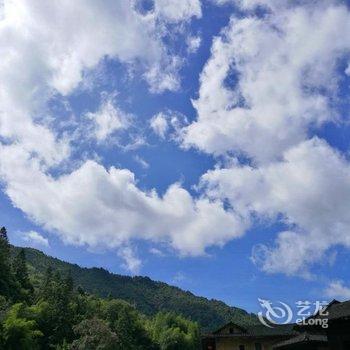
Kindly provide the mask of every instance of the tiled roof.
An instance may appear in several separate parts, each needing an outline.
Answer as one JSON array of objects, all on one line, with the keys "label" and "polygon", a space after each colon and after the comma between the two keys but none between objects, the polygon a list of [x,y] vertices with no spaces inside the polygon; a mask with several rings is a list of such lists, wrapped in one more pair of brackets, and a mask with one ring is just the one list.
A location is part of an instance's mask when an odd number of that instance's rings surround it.
[{"label": "tiled roof", "polygon": [[334,320],[342,318],[350,318],[350,299],[349,301],[341,302],[334,300],[333,300],[326,309],[325,311],[329,313],[324,315],[318,313],[314,316],[309,317],[312,318],[319,319],[323,319],[325,318],[329,320]]},{"label": "tiled roof", "polygon": [[238,327],[242,329],[242,333],[224,334],[220,334],[221,330],[231,325],[238,326],[232,323],[229,323],[212,333],[205,336],[214,337],[263,337],[286,336],[292,336],[298,333],[293,329],[295,325],[294,324],[280,325],[274,325],[274,327],[270,328],[263,325],[259,325],[245,326],[244,328]]},{"label": "tiled roof", "polygon": [[316,334],[310,334],[306,332],[287,340],[280,342],[279,343],[274,345],[274,349],[279,349],[289,345],[301,343],[327,343],[327,337],[326,335]]},{"label": "tiled roof", "polygon": [[334,319],[350,317],[350,301],[345,301],[347,302],[341,302],[332,304],[327,310],[329,312],[329,316],[325,316],[330,320]]},{"label": "tiled roof", "polygon": [[216,334],[221,333],[219,332],[227,327],[232,326],[241,330],[243,334],[247,332],[247,328],[237,324],[233,322],[229,322],[213,332],[213,334]]},{"label": "tiled roof", "polygon": [[276,325],[272,328],[267,327],[263,325],[256,325],[247,327],[247,333],[252,336],[283,336],[292,335],[296,334],[295,330],[293,329],[295,325],[293,324],[289,324],[285,325]]}]

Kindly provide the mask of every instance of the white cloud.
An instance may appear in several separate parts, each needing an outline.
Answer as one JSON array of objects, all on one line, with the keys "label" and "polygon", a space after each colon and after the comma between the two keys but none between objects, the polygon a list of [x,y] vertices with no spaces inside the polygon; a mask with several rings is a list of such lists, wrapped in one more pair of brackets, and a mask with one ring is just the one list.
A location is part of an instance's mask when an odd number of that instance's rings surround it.
[{"label": "white cloud", "polygon": [[347,68],[345,70],[345,74],[349,76],[350,76],[350,64],[348,64]]},{"label": "white cloud", "polygon": [[350,29],[350,14],[345,5],[326,5],[313,2],[313,5],[283,8],[262,18],[251,16],[239,19],[232,17],[230,23],[214,41],[211,50],[211,57],[206,64],[201,74],[200,81],[199,98],[193,102],[198,114],[198,119],[184,130],[184,146],[194,146],[208,153],[221,154],[233,152],[244,154],[258,163],[279,159],[285,150],[306,139],[310,128],[320,127],[325,121],[330,121],[336,119],[336,112],[331,106],[331,102],[337,92],[337,62],[350,52],[350,39],[343,35],[345,27]]},{"label": "white cloud", "polygon": [[135,157],[134,155],[134,160],[139,164],[140,164],[142,168],[147,169],[149,168],[149,163],[146,161],[141,157],[137,155]]},{"label": "white cloud", "polygon": [[[158,13],[145,16],[135,10],[133,1],[114,1],[106,0],[97,4],[94,0],[60,1],[6,0],[2,10],[3,14],[0,24],[0,82],[0,136],[10,142],[20,142],[25,152],[31,152],[41,158],[49,166],[56,165],[61,161],[68,158],[71,150],[68,138],[58,139],[55,131],[51,129],[49,120],[58,118],[48,113],[47,103],[53,96],[68,95],[84,81],[85,72],[95,68],[98,63],[106,57],[116,60],[126,65],[133,64],[140,68],[152,91],[161,92],[167,89],[173,90],[179,87],[178,71],[183,61],[170,53],[163,41],[164,30],[160,30]],[[183,13],[183,20],[188,20],[189,10]]]},{"label": "white cloud", "polygon": [[[83,82],[85,72],[95,67],[103,58],[108,57],[128,65],[134,63],[142,67],[142,77],[148,81],[152,92],[178,89],[180,82],[178,72],[183,62],[181,58],[170,53],[162,40],[168,29],[164,22],[177,23],[201,16],[200,1],[183,1],[179,3],[157,0],[154,11],[144,15],[135,11],[130,2],[106,1],[98,4],[93,0],[57,1],[8,0],[5,4],[4,17],[0,24],[0,135],[7,143],[0,143],[0,175],[6,193],[14,205],[43,227],[58,234],[66,243],[95,247],[116,248],[130,270],[137,271],[141,265],[129,243],[142,238],[157,243],[166,243],[182,255],[202,255],[209,246],[221,246],[244,233],[256,220],[275,220],[281,216],[288,229],[279,233],[274,246],[257,245],[252,258],[265,271],[309,275],[308,267],[324,258],[328,249],[336,245],[350,246],[349,230],[350,218],[346,209],[350,199],[349,162],[319,138],[308,140],[310,130],[339,117],[330,102],[336,97],[338,85],[337,62],[350,53],[350,39],[344,34],[350,30],[350,16],[346,6],[327,2],[307,2],[306,6],[289,7],[289,2],[283,2],[276,11],[277,1],[241,0],[241,8],[251,8],[259,4],[268,4],[272,11],[263,17],[232,18],[226,29],[214,40],[211,55],[201,74],[199,96],[194,103],[199,118],[185,129],[186,118],[170,111],[154,117],[150,125],[160,137],[182,138],[184,147],[194,146],[206,152],[216,154],[244,154],[252,160],[251,165],[240,166],[237,160],[223,169],[218,168],[205,174],[202,179],[203,196],[194,197],[178,184],[171,185],[163,195],[140,189],[133,173],[126,169],[106,168],[92,160],[84,161],[74,171],[58,176],[52,175],[62,161],[69,162],[71,147],[67,137],[58,137],[50,124],[46,105],[53,95],[69,95]],[[98,112],[89,115],[96,123],[94,131],[97,139],[102,140],[126,126],[126,116],[116,105],[107,101]],[[139,136],[124,149],[140,146],[145,140]]]},{"label": "white cloud", "polygon": [[[141,59],[149,68],[160,64],[160,60],[168,58],[161,40],[156,34],[155,19],[142,16],[133,10],[130,1],[121,2],[105,1],[102,5],[92,1],[52,1],[48,4],[44,1],[34,2],[30,0],[19,1],[15,0],[7,0],[5,4],[5,18],[1,21],[0,32],[0,44],[1,56],[6,58],[1,61],[0,70],[2,85],[1,93],[3,98],[11,99],[17,105],[33,107],[33,102],[42,101],[44,97],[49,97],[52,92],[49,88],[56,90],[62,94],[68,94],[81,82],[83,71],[93,67],[105,56],[118,59],[122,62],[127,63],[135,59]],[[15,71],[10,68],[14,66],[19,68]],[[75,13],[79,13],[78,21]]]},{"label": "white cloud", "polygon": [[[206,199],[193,199],[188,192],[174,183],[162,198],[154,191],[146,192],[139,189],[132,173],[128,170],[112,168],[108,170],[94,161],[77,160],[81,167],[70,173],[56,177],[50,174],[72,168],[75,162],[70,157],[73,145],[69,144],[72,135],[58,136],[51,121],[58,117],[49,113],[48,102],[54,97],[69,96],[85,79],[86,73],[107,57],[139,69],[153,92],[178,89],[180,83],[178,72],[182,64],[182,59],[168,49],[162,39],[172,28],[166,22],[177,23],[201,16],[200,1],[184,1],[175,7],[171,2],[157,1],[155,12],[146,14],[138,13],[133,1],[104,1],[97,4],[94,0],[58,1],[6,0],[0,24],[0,138],[0,177],[4,188],[11,201],[34,221],[59,235],[67,243],[114,248],[120,248],[120,253],[128,262],[131,269],[137,269],[138,262],[129,249],[122,249],[133,237],[167,242],[183,254],[202,254],[208,245],[219,244],[237,233],[232,228],[233,219],[224,210],[219,202],[210,202]],[[94,135],[100,142],[128,125],[129,117],[110,100],[105,100],[99,111],[86,115],[95,123]],[[218,243],[210,237],[208,229],[217,227],[216,211],[222,230]],[[146,142],[137,134],[132,142],[123,149],[133,149]],[[197,240],[192,236],[202,236],[202,226],[207,219],[211,223],[205,224],[204,235]],[[183,202],[187,210],[177,210]]]},{"label": "white cloud", "polygon": [[23,240],[27,242],[34,244],[32,245],[37,245],[42,246],[49,247],[49,243],[48,239],[44,237],[39,233],[35,231],[29,231],[23,233]]},{"label": "white cloud", "polygon": [[172,283],[176,284],[181,283],[187,280],[187,276],[182,272],[181,273],[180,271],[176,273],[172,279]]},{"label": "white cloud", "polygon": [[150,123],[150,127],[154,130],[152,131],[164,140],[167,135],[172,140],[177,142],[181,142],[182,137],[183,129],[188,123],[187,117],[181,113],[170,110],[166,110],[168,111],[158,113],[151,118]]},{"label": "white cloud", "polygon": [[155,242],[165,242],[182,255],[203,255],[208,246],[221,246],[228,241],[242,235],[245,225],[235,214],[225,210],[221,201],[210,200],[204,197],[194,198],[178,184],[171,185],[161,197],[154,191],[143,191],[138,188],[133,173],[125,169],[110,168],[106,170],[102,165],[90,160],[71,173],[54,178],[44,172],[40,162],[30,159],[30,155],[23,153],[19,146],[0,146],[0,175],[6,184],[5,189],[14,206],[22,210],[34,221],[48,230],[58,233],[64,242],[77,245],[86,245],[90,247],[117,248],[127,244],[130,240],[143,239]]},{"label": "white cloud", "polygon": [[337,281],[339,280],[330,282],[324,292],[327,297],[335,299],[347,300],[350,299],[350,287],[345,286],[343,281]]},{"label": "white cloud", "polygon": [[311,267],[316,263],[327,262],[329,249],[340,245],[350,248],[350,217],[346,208],[350,198],[350,165],[347,159],[323,141],[311,135],[326,122],[343,122],[343,116],[338,113],[333,101],[344,98],[338,95],[339,83],[346,72],[339,72],[339,62],[347,58],[350,52],[350,40],[342,34],[345,28],[350,29],[350,13],[346,6],[335,1],[306,2],[294,3],[287,1],[242,1],[237,4],[244,10],[249,10],[259,5],[270,6],[269,12],[261,18],[250,12],[243,18],[232,17],[230,23],[213,42],[210,58],[201,72],[199,98],[192,102],[198,114],[197,120],[182,130],[183,147],[194,147],[211,154],[228,156],[243,155],[249,159],[243,166],[237,158],[203,175],[200,188],[212,199],[226,202],[248,228],[258,223],[282,221],[287,228],[278,234],[274,245],[258,244],[253,249],[252,260],[266,272],[311,277]]},{"label": "white cloud", "polygon": [[160,112],[151,118],[150,123],[150,125],[155,134],[164,139],[169,127],[167,117],[164,113]]},{"label": "white cloud", "polygon": [[199,48],[201,44],[201,37],[199,36],[189,36],[186,41],[188,48],[188,52],[191,53],[196,53]]},{"label": "white cloud", "polygon": [[[135,59],[140,59],[150,66],[161,63],[159,61],[166,52],[160,38],[157,34],[155,16],[143,16],[133,9],[133,1],[125,1],[121,2],[107,1],[98,4],[94,1],[51,1],[48,5],[44,0],[34,3],[30,0],[7,0],[5,4],[5,17],[2,23],[2,47],[13,50],[13,54],[11,58],[20,60],[29,59],[26,63],[30,67],[22,67],[26,72],[24,78],[39,79],[45,78],[51,86],[63,94],[67,94],[75,88],[82,78],[83,69],[94,67],[104,56],[116,58],[122,62],[130,62]],[[36,70],[29,65],[41,62],[42,66]],[[79,21],[75,16],[79,12]],[[24,57],[16,56],[23,53]],[[32,77],[27,77],[29,72]]]},{"label": "white cloud", "polygon": [[165,18],[171,22],[176,22],[190,20],[193,16],[198,18],[202,17],[201,4],[200,0],[183,0],[179,1],[167,0],[155,0],[155,12],[159,15]]},{"label": "white cloud", "polygon": [[142,265],[142,261],[136,256],[134,251],[133,250],[130,246],[125,246],[118,249],[118,253],[119,257],[123,259],[124,263],[123,267],[128,270],[132,273],[134,274],[138,274]]},{"label": "white cloud", "polygon": [[264,271],[307,275],[309,266],[326,258],[325,254],[329,248],[341,245],[350,248],[350,214],[347,209],[350,198],[350,166],[347,160],[321,140],[315,138],[299,144],[285,153],[282,161],[259,167],[233,165],[229,168],[217,169],[209,172],[202,177],[202,184],[210,197],[223,200],[227,200],[236,214],[253,223],[256,216],[262,220],[276,221],[280,218],[291,230],[279,233],[274,246],[258,245],[253,252],[253,259]]},{"label": "white cloud", "polygon": [[[299,4],[308,5],[314,5],[316,1],[312,0],[303,0],[299,1],[291,0],[211,0],[218,5],[233,4],[237,6],[242,10],[253,10],[258,7],[261,7],[267,9],[271,9],[275,11],[282,10],[287,7],[292,7]],[[318,5],[323,3],[328,5],[337,2],[337,0],[317,0]]]},{"label": "white cloud", "polygon": [[97,141],[101,142],[106,140],[110,136],[116,132],[127,128],[131,125],[132,116],[126,113],[116,106],[112,98],[108,97],[103,100],[103,101],[98,111],[94,113],[90,112],[86,114],[87,118],[93,121],[94,125],[92,132]]},{"label": "white cloud", "polygon": [[4,15],[4,0],[0,0],[0,20],[2,20]]},{"label": "white cloud", "polygon": [[180,79],[177,72],[182,65],[182,60],[177,56],[173,56],[171,57],[167,57],[161,65],[157,64],[152,65],[146,72],[144,76],[150,86],[150,91],[154,93],[160,93],[166,90],[175,91],[179,89],[180,85]]},{"label": "white cloud", "polygon": [[150,248],[149,251],[150,253],[159,257],[164,257],[165,255],[165,253],[159,249],[154,247]]}]

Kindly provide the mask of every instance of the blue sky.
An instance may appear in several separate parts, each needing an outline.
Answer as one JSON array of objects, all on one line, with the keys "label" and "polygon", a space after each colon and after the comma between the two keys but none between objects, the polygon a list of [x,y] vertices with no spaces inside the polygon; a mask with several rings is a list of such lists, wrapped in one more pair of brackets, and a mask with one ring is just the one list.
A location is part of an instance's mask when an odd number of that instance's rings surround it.
[{"label": "blue sky", "polygon": [[[350,42],[345,34],[350,26],[350,11],[346,1],[294,2],[268,0],[185,0],[175,6],[171,0],[113,2],[107,1],[52,2],[48,7],[44,2],[5,1],[1,10],[0,51],[7,59],[0,63],[0,171],[0,223],[7,227],[12,244],[36,247],[55,257],[85,266],[101,266],[115,273],[144,275],[255,312],[259,310],[258,298],[284,301],[350,299],[349,253],[350,241],[350,217],[346,209],[350,200],[349,129],[348,125],[350,69]],[[78,8],[82,12],[78,21],[74,14]]]}]

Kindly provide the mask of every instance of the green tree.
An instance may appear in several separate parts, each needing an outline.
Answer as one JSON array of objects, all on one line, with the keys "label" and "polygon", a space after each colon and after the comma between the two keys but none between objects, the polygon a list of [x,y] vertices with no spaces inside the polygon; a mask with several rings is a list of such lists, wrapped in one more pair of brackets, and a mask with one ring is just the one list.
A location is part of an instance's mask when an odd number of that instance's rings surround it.
[{"label": "green tree", "polygon": [[125,350],[150,349],[154,349],[152,342],[147,333],[139,313],[136,309],[126,302],[121,300],[105,300],[103,306],[104,316],[113,332],[115,332],[118,336],[121,349]]},{"label": "green tree", "polygon": [[23,303],[18,303],[13,305],[8,312],[5,319],[3,323],[3,327],[4,349],[9,350],[32,350],[39,349],[38,340],[42,335],[42,334],[38,328],[36,322],[26,317],[26,307]]},{"label": "green tree", "polygon": [[66,289],[67,293],[72,293],[74,288],[74,284],[71,272],[71,270],[69,270],[67,275],[65,279],[64,278],[64,282]]},{"label": "green tree", "polygon": [[0,238],[1,238],[7,241],[8,243],[8,240],[7,231],[5,227],[1,227],[0,230]]},{"label": "green tree", "polygon": [[0,295],[7,297],[7,298],[11,296],[11,290],[13,286],[13,277],[11,269],[10,256],[10,248],[6,228],[2,227],[0,230]]},{"label": "green tree", "polygon": [[78,324],[85,319],[90,319],[94,317],[103,318],[102,307],[103,300],[93,295],[83,294],[83,295],[78,292],[76,292],[73,300],[71,304],[72,310],[74,317],[74,324]]},{"label": "green tree", "polygon": [[79,338],[73,341],[70,347],[71,350],[121,350],[121,349],[118,337],[115,333],[111,331],[106,322],[95,317],[94,318],[82,321],[81,323],[74,327],[74,332]]},{"label": "green tree", "polygon": [[173,313],[164,313],[162,312],[157,314],[149,324],[149,329],[153,341],[158,344],[161,350],[193,350],[199,348],[200,336],[199,328],[197,324]]},{"label": "green tree", "polygon": [[28,272],[25,253],[24,249],[21,249],[17,256],[15,258],[13,264],[13,268],[15,280],[19,290],[18,294],[18,299],[21,301],[26,301],[28,304],[32,299],[34,290],[29,278],[29,274]]},{"label": "green tree", "polygon": [[71,341],[74,335],[73,330],[74,317],[72,304],[73,294],[70,284],[67,284],[67,280],[62,278],[58,272],[53,273],[51,269],[48,269],[42,286],[42,290],[39,296],[39,300],[37,306],[37,314],[36,319],[40,327],[44,334],[44,347],[55,346],[61,344],[64,340]]},{"label": "green tree", "polygon": [[4,337],[3,322],[5,318],[9,308],[10,307],[8,299],[7,301],[4,296],[0,296],[0,349],[3,349],[4,347]]},{"label": "green tree", "polygon": [[51,266],[48,266],[45,272],[40,288],[38,294],[38,299],[41,300],[45,300],[50,297],[53,287],[53,270]]}]

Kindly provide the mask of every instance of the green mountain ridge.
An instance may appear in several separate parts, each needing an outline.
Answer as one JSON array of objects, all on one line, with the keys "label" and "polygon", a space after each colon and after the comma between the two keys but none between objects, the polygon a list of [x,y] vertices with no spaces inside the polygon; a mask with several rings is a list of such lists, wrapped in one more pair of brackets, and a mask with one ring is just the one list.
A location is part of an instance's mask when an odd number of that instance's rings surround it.
[{"label": "green mountain ridge", "polygon": [[[245,310],[235,307],[231,307],[221,301],[197,296],[190,292],[167,284],[163,282],[154,281],[147,277],[137,276],[133,277],[115,274],[109,272],[102,268],[86,268],[51,257],[38,250],[31,248],[24,248],[32,280],[34,284],[38,284],[47,268],[51,267],[63,274],[71,273],[75,286],[80,286],[87,292],[104,298],[111,297],[124,300],[135,306],[138,310],[146,315],[153,315],[160,311],[173,311],[199,323],[203,331],[212,330],[230,321],[243,325],[255,324],[257,321],[256,315],[247,313]],[[18,247],[12,247],[13,254],[17,254],[20,248]]]}]

